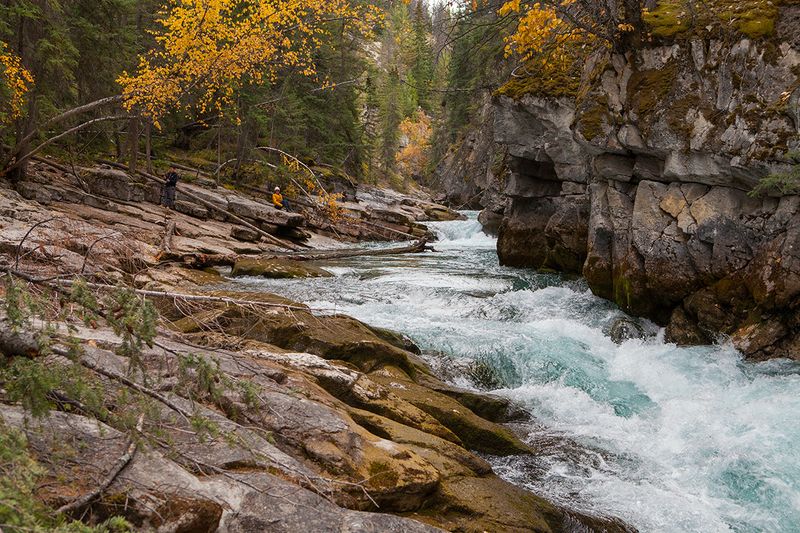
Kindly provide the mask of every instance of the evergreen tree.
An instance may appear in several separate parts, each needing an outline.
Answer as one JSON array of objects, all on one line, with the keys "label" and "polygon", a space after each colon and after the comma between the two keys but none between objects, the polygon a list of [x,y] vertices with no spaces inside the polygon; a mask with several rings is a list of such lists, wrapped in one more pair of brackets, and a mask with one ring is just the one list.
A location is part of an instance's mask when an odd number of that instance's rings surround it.
[{"label": "evergreen tree", "polygon": [[396,156],[399,150],[400,124],[403,118],[400,99],[402,89],[398,69],[394,67],[389,70],[385,78],[381,95],[382,103],[380,143],[380,168],[387,173],[395,172],[396,164]]},{"label": "evergreen tree", "polygon": [[431,47],[431,25],[426,11],[422,1],[417,1],[413,19],[413,44],[414,48],[413,61],[410,72],[413,77],[417,100],[417,104],[428,114],[432,113],[434,104],[431,90],[434,80],[433,51]]}]

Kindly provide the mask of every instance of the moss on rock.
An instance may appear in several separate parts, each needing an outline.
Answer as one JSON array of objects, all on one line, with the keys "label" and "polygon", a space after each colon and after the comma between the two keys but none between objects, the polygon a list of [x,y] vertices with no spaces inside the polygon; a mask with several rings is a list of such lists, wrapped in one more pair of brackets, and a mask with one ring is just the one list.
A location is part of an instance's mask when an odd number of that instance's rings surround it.
[{"label": "moss on rock", "polygon": [[331,277],[334,275],[325,270],[306,263],[287,259],[240,258],[236,262],[232,271],[232,276],[254,276],[277,279],[303,278],[314,277]]},{"label": "moss on rock", "polygon": [[611,123],[611,115],[608,110],[608,106],[606,97],[602,96],[597,101],[597,103],[581,114],[577,122],[577,127],[578,131],[586,140],[590,141],[604,135],[603,125]]},{"label": "moss on rock", "polygon": [[638,71],[632,75],[629,85],[629,94],[633,95],[632,99],[640,122],[640,129],[644,131],[655,122],[655,116],[659,110],[669,104],[668,98],[676,84],[678,73],[678,63],[672,60],[664,68]]},{"label": "moss on rock", "polygon": [[654,9],[645,10],[644,19],[654,36],[663,38],[688,37],[704,32],[713,25],[721,25],[723,30],[730,28],[751,39],[759,39],[772,36],[775,30],[775,25],[781,4],[794,4],[797,0],[742,0],[738,2],[731,2],[727,0],[712,0],[700,9],[693,8],[689,0],[661,0]]}]

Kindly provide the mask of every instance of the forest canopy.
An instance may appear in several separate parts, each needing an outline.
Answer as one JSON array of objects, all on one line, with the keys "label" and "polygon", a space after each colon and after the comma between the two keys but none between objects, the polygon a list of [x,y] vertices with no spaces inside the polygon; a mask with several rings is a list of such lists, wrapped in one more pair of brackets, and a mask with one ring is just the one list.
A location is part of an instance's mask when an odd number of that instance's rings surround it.
[{"label": "forest canopy", "polygon": [[55,3],[44,0],[10,0],[0,6],[0,138],[0,174],[15,179],[24,173],[28,159],[47,153],[78,160],[99,157],[148,167],[170,158],[217,171],[234,181],[262,182],[283,161],[256,152],[258,146],[275,147],[312,165],[328,165],[356,180],[383,181],[402,188],[411,179],[424,180],[475,115],[483,99],[507,79],[503,48],[524,44],[504,41],[525,7],[513,13],[499,1],[431,3],[420,0],[334,0],[326,3],[307,0],[71,0]]}]

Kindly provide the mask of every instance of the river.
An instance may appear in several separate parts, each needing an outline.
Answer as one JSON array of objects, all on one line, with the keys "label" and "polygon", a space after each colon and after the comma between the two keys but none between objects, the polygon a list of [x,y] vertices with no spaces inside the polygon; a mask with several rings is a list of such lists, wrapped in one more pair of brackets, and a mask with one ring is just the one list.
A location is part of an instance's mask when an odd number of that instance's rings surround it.
[{"label": "river", "polygon": [[430,224],[440,238],[435,253],[394,257],[357,258],[323,265],[337,276],[311,280],[237,280],[320,308],[333,308],[369,323],[405,332],[426,352],[429,362],[454,384],[474,388],[478,382],[527,407],[535,418],[521,428],[541,453],[535,458],[489,458],[498,474],[552,500],[590,513],[616,515],[644,532],[800,532],[800,365],[787,361],[747,364],[729,344],[682,349],[664,342],[660,329],[648,324],[650,337],[614,344],[606,332],[623,313],[613,305],[592,295],[583,281],[499,266],[494,239],[483,234],[474,212],[468,214],[470,220]]}]

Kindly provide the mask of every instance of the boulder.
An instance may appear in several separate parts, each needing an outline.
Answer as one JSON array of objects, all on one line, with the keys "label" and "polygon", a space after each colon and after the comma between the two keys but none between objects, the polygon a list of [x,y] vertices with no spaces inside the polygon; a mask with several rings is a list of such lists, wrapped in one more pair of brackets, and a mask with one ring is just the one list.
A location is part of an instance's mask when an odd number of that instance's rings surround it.
[{"label": "boulder", "polygon": [[498,233],[503,220],[503,211],[498,212],[492,209],[487,208],[480,212],[478,219],[482,226],[484,232],[488,234],[496,237]]},{"label": "boulder", "polygon": [[24,198],[28,200],[32,200],[45,205],[50,204],[53,200],[53,194],[48,188],[39,183],[28,181],[19,182],[16,187],[17,192]]},{"label": "boulder", "polygon": [[373,209],[370,214],[372,219],[379,222],[385,222],[401,226],[412,226],[415,222],[414,218],[410,215],[400,210],[394,209]]},{"label": "boulder", "polygon": [[[188,192],[206,202],[217,207],[218,209],[208,208],[210,217],[216,220],[224,221],[227,218],[224,212],[228,210],[228,200],[225,194],[221,192],[208,190],[209,189],[192,184],[181,184],[179,188]],[[202,202],[196,202],[199,204]]]},{"label": "boulder", "polygon": [[443,205],[427,204],[420,204],[425,214],[424,220],[429,221],[444,221],[465,220],[465,216]]},{"label": "boulder", "polygon": [[642,325],[635,320],[625,317],[620,317],[615,320],[608,329],[608,335],[614,343],[619,344],[631,339],[640,339],[645,338],[646,333]]},{"label": "boulder", "polygon": [[233,214],[248,219],[259,222],[263,222],[278,226],[299,227],[305,223],[305,218],[300,214],[276,209],[269,204],[254,201],[244,197],[231,195],[228,199],[228,210]]},{"label": "boulder", "polygon": [[86,169],[82,173],[82,178],[89,188],[90,192],[97,195],[127,202],[138,203],[146,201],[149,187],[146,184],[134,179],[128,174],[120,170],[103,167]]},{"label": "boulder", "polygon": [[530,448],[519,440],[512,432],[477,415],[465,406],[449,396],[432,390],[415,382],[402,370],[396,367],[387,366],[379,370],[369,373],[370,378],[386,387],[399,397],[426,412],[455,434],[468,449],[495,455],[509,455],[533,452]]}]

